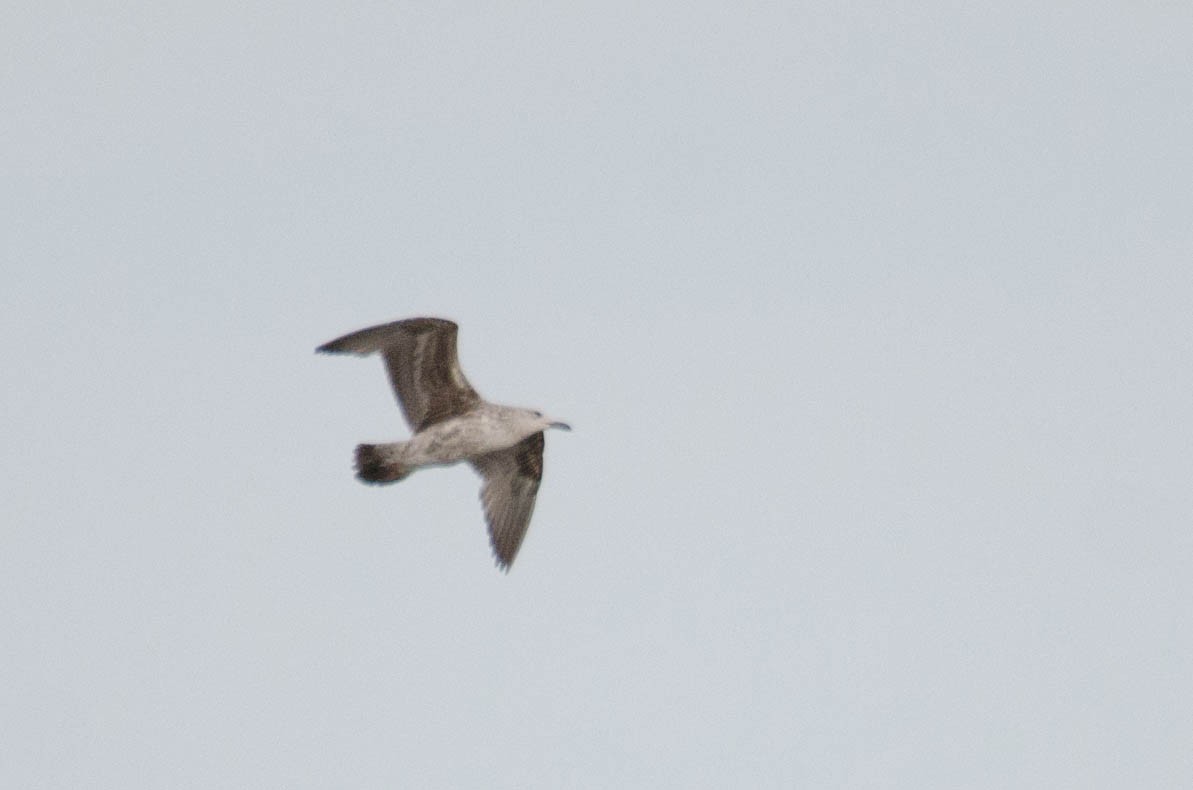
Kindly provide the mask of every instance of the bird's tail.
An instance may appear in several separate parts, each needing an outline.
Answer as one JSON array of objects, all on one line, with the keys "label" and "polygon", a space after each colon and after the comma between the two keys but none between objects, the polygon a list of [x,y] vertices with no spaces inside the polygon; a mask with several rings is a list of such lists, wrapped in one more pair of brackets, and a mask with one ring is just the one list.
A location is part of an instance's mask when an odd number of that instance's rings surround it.
[{"label": "bird's tail", "polygon": [[409,476],[417,467],[402,463],[397,459],[404,443],[374,445],[370,444],[361,444],[356,447],[355,458],[357,476],[362,482],[380,484],[397,482]]}]

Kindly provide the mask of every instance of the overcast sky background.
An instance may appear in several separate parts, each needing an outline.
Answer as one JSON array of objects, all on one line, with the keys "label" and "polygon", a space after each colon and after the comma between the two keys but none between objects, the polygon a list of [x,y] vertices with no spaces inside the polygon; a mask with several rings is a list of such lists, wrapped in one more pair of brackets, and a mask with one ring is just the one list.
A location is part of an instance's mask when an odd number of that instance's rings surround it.
[{"label": "overcast sky background", "polygon": [[[12,5],[0,34],[0,318],[6,374],[0,393],[0,785],[16,788],[693,788],[1181,788],[1193,786],[1193,426],[1193,6],[1183,3],[931,4],[659,3],[133,3]],[[353,445],[408,435],[377,360],[315,356],[316,345],[361,326],[418,314],[458,320],[463,368],[485,398],[547,410],[576,429],[548,435],[545,479],[528,539],[509,576],[494,570],[470,469],[425,471],[392,488],[362,487],[351,475]]]}]

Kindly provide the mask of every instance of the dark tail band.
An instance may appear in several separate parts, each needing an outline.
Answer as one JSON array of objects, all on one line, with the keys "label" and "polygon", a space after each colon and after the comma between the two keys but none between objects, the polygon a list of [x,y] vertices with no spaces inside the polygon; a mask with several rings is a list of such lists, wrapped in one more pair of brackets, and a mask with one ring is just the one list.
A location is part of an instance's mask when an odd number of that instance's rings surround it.
[{"label": "dark tail band", "polygon": [[357,476],[360,480],[367,483],[382,484],[396,482],[409,476],[416,468],[388,461],[382,451],[382,446],[366,444],[357,445],[355,453]]}]

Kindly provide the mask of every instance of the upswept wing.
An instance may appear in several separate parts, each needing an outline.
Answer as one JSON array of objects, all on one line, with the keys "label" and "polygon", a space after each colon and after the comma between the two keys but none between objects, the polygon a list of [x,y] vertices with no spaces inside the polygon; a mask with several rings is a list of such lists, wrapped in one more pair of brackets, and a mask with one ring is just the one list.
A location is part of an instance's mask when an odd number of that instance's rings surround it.
[{"label": "upswept wing", "polygon": [[543,470],[544,435],[540,431],[508,449],[492,453],[474,459],[470,462],[483,478],[481,497],[489,530],[491,545],[499,567],[508,571],[524,539],[534,508]]},{"label": "upswept wing", "polygon": [[392,387],[409,425],[416,432],[436,423],[466,413],[480,403],[481,399],[462,373],[457,356],[457,326],[454,322],[437,318],[414,318],[371,327],[354,332],[320,346],[316,351],[328,353],[350,353],[362,356],[381,351]]}]

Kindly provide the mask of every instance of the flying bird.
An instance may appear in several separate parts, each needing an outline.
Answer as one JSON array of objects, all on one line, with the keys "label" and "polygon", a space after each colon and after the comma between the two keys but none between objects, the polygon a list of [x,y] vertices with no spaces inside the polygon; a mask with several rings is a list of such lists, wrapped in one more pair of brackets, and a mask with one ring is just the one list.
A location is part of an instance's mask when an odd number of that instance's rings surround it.
[{"label": "flying bird", "polygon": [[365,483],[381,484],[399,482],[420,468],[469,462],[482,478],[481,497],[496,565],[507,573],[521,545],[533,512],[543,471],[544,431],[552,427],[570,431],[570,426],[532,410],[484,402],[465,378],[457,357],[457,323],[439,318],[412,318],[359,330],[319,346],[318,353],[382,354],[390,383],[413,434],[409,441],[378,444],[359,444],[355,451],[356,476]]}]

